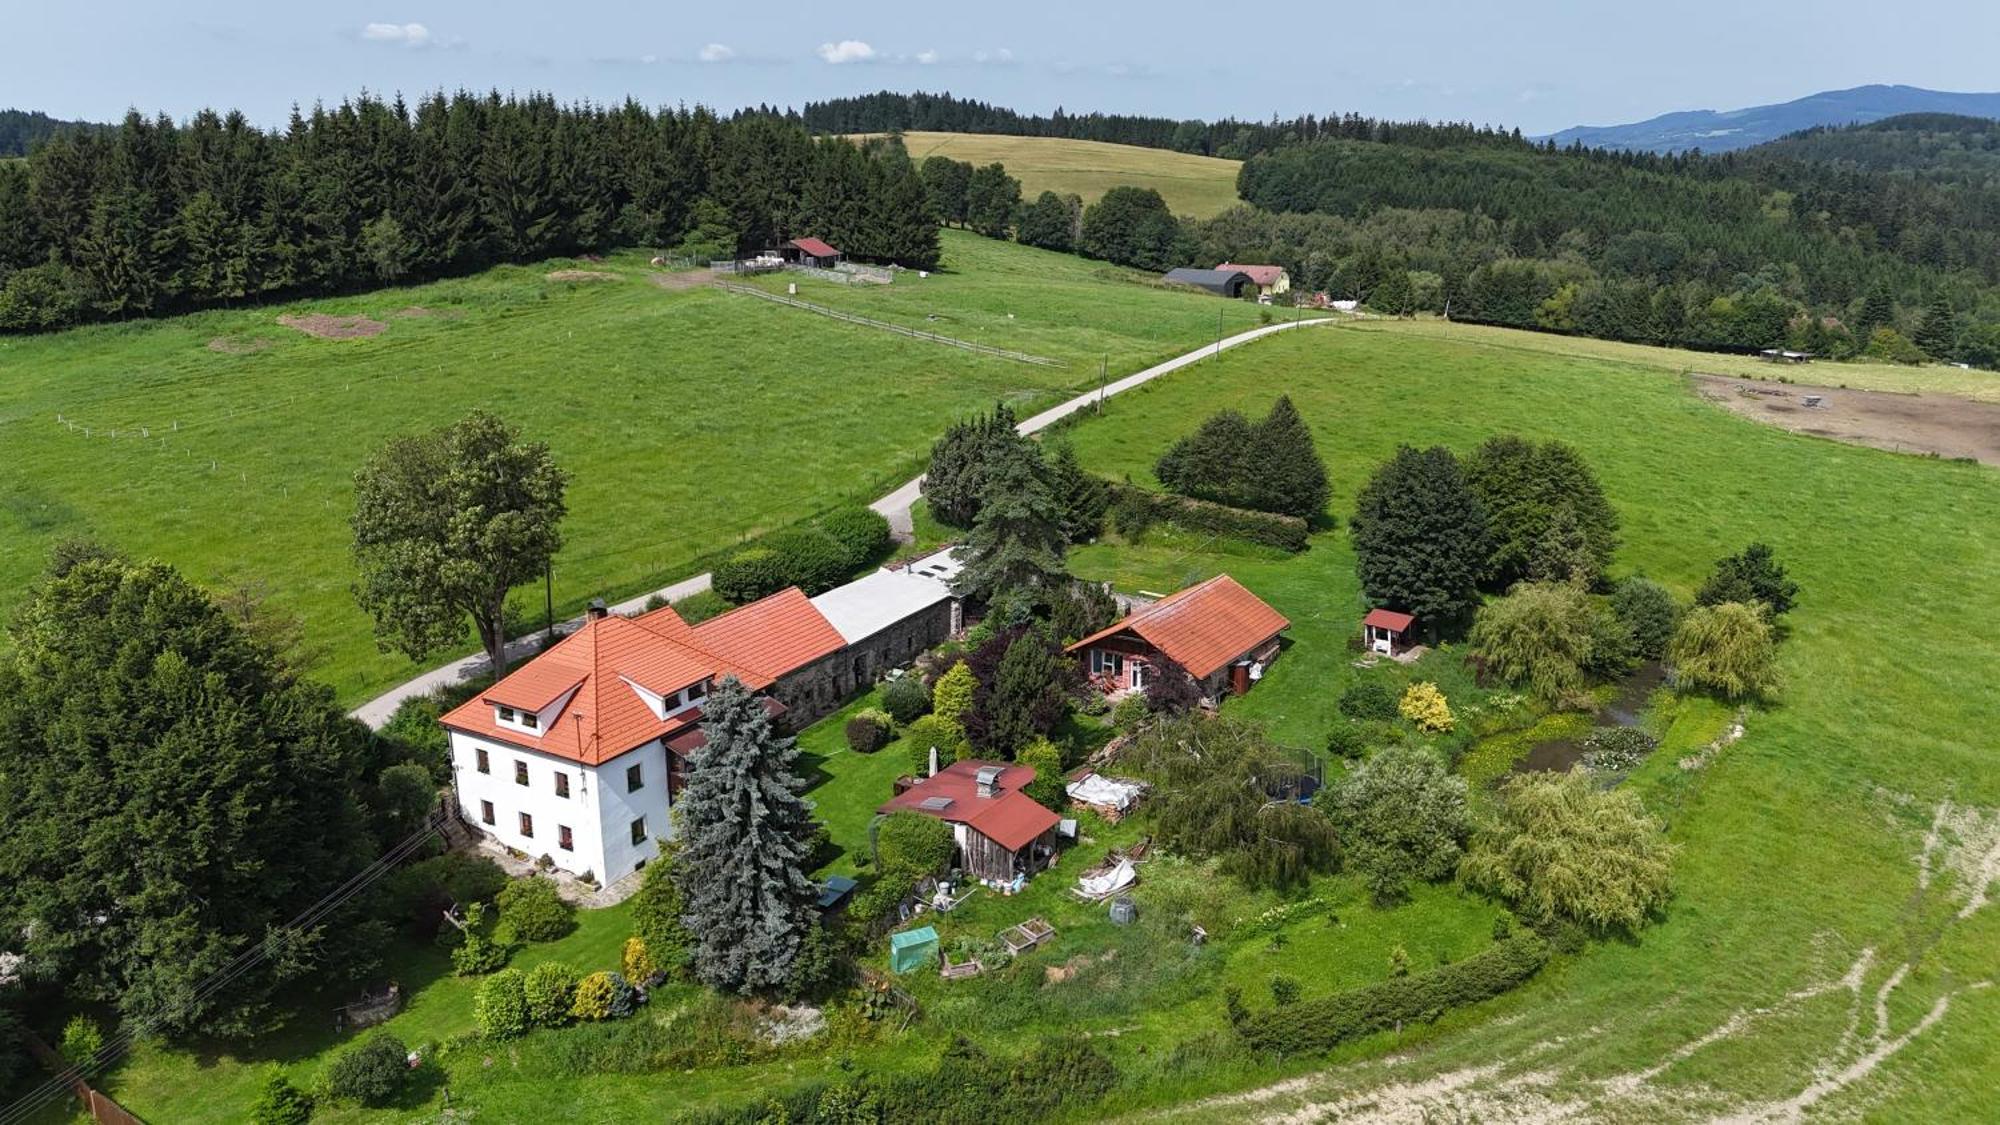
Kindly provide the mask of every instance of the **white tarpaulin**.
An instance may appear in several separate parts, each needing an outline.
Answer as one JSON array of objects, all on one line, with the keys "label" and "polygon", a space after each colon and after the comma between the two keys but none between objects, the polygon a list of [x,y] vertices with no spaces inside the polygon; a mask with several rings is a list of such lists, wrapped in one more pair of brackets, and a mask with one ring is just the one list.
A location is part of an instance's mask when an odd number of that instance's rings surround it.
[{"label": "white tarpaulin", "polygon": [[1086,876],[1079,879],[1078,892],[1086,898],[1095,899],[1106,898],[1136,881],[1136,872],[1130,860],[1121,859],[1113,869],[1098,876]]},{"label": "white tarpaulin", "polygon": [[1129,810],[1145,791],[1145,784],[1138,781],[1112,778],[1093,773],[1077,781],[1066,784],[1066,791],[1071,799],[1089,805],[1112,808],[1121,812]]}]

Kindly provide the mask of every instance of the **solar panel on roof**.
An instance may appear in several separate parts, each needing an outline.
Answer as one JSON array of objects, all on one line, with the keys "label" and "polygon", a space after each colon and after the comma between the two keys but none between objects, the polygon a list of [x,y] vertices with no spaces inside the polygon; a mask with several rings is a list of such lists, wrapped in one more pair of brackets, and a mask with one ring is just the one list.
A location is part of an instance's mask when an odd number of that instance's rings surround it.
[{"label": "solar panel on roof", "polygon": [[942,811],[948,808],[954,803],[952,798],[939,796],[924,798],[920,803],[919,807],[924,810],[933,812]]}]

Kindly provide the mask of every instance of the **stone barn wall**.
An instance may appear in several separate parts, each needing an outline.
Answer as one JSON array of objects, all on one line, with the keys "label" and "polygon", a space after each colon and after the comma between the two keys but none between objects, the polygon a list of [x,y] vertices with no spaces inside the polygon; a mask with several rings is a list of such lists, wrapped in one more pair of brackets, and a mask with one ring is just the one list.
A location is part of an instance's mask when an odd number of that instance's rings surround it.
[{"label": "stone barn wall", "polygon": [[770,693],[786,705],[788,728],[796,731],[837,709],[847,700],[869,688],[889,669],[906,666],[923,652],[949,639],[953,603],[946,599],[784,677],[773,686]]}]

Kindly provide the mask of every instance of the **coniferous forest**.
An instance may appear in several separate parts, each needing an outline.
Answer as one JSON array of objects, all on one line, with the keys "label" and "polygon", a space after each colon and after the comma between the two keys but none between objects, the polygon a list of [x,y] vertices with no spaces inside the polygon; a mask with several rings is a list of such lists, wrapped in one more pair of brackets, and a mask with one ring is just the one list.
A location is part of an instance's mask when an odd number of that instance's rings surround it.
[{"label": "coniferous forest", "polygon": [[294,115],[284,130],[262,132],[240,114],[201,113],[184,123],[132,114],[112,130],[60,132],[37,146],[26,161],[0,163],[0,328],[40,329],[91,320],[154,315],[280,295],[325,293],[473,271],[492,264],[634,246],[683,247],[692,253],[727,254],[806,234],[826,238],[855,259],[926,268],[937,264],[938,236],[923,185],[898,150],[869,156],[842,140],[815,140],[799,125],[756,113],[724,119],[706,111],[563,105],[551,97],[460,94],[429,96],[413,106],[366,97]]}]

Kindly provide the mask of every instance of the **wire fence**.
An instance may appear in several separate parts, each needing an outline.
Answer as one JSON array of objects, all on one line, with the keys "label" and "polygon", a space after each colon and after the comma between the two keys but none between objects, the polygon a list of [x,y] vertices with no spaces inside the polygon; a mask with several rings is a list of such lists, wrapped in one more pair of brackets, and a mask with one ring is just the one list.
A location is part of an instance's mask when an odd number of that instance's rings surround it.
[{"label": "wire fence", "polygon": [[995,357],[1038,366],[1062,368],[1068,366],[1063,361],[960,339],[858,315],[752,287],[723,282],[719,286],[729,292],[753,297],[779,304],[808,311],[834,319]]}]

